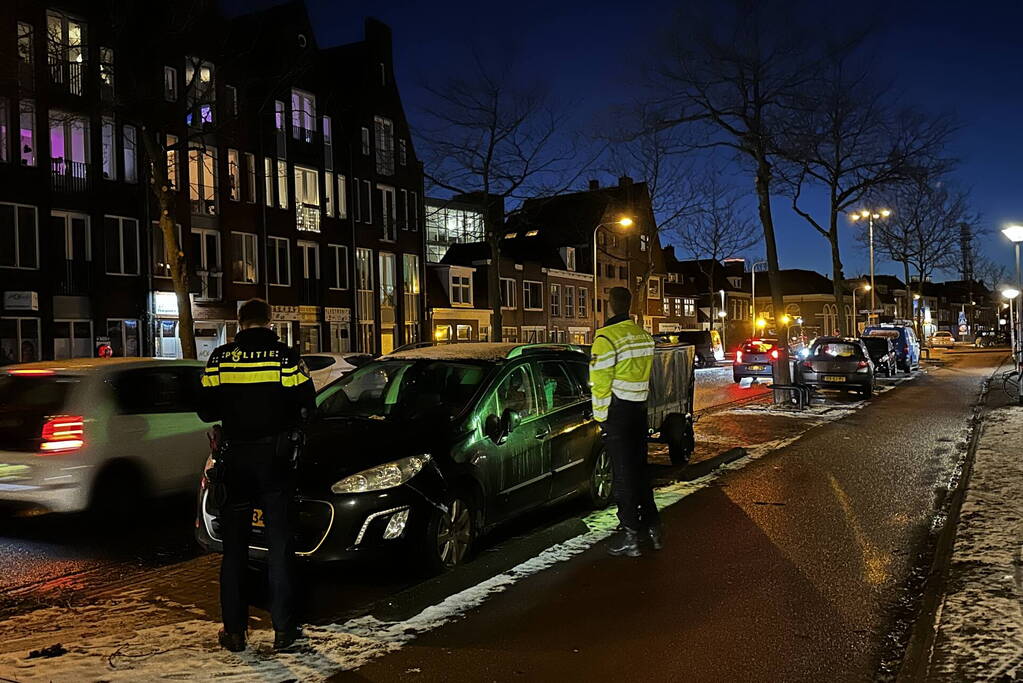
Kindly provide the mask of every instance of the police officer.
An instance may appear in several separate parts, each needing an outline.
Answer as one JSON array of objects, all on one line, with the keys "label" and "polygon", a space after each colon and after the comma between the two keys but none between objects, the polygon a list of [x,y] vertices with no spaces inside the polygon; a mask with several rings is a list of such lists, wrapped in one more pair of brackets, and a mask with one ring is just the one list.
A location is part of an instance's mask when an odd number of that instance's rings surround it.
[{"label": "police officer", "polygon": [[658,551],[662,546],[662,530],[647,471],[647,400],[649,380],[653,362],[654,342],[649,334],[629,318],[632,298],[630,291],[623,287],[615,287],[609,290],[608,306],[612,315],[596,333],[591,350],[590,375],[594,417],[600,423],[606,449],[611,459],[614,473],[614,487],[620,527],[607,548],[610,555],[640,556],[639,541],[642,534]]},{"label": "police officer", "polygon": [[288,648],[300,635],[293,604],[292,550],[288,516],[292,493],[293,468],[291,458],[294,447],[289,437],[314,408],[315,390],[298,353],[280,341],[270,327],[270,307],[264,300],[254,299],[243,304],[238,311],[239,331],[233,342],[219,347],[211,354],[201,381],[199,417],[206,422],[221,421],[226,445],[224,476],[226,500],[220,511],[223,547],[220,581],[223,627],[218,640],[224,648],[234,652],[245,650],[248,606],[244,586],[254,507],[262,511],[267,538],[272,622],[275,632],[274,649]]}]

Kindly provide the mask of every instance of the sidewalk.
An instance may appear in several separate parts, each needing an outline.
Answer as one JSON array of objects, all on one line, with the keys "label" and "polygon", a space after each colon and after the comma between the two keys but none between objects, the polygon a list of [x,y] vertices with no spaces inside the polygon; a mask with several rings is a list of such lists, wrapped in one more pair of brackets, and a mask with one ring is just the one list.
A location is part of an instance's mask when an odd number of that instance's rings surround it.
[{"label": "sidewalk", "polygon": [[928,669],[928,680],[938,681],[985,680],[1018,680],[1023,674],[1023,623],[1020,552],[1023,527],[1023,407],[1005,406],[993,409],[985,419],[977,446],[972,474],[962,508],[945,593],[938,614],[935,639]]}]

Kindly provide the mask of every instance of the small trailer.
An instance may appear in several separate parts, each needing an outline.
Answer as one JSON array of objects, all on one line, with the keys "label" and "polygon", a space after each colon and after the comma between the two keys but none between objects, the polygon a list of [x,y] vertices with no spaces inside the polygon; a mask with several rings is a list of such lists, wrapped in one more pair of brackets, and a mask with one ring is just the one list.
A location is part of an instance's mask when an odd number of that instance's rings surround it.
[{"label": "small trailer", "polygon": [[648,432],[650,441],[667,444],[671,462],[676,465],[687,464],[695,448],[694,417],[693,413],[695,376],[694,368],[695,352],[694,345],[660,345],[655,347],[653,367],[651,373],[648,400]]}]

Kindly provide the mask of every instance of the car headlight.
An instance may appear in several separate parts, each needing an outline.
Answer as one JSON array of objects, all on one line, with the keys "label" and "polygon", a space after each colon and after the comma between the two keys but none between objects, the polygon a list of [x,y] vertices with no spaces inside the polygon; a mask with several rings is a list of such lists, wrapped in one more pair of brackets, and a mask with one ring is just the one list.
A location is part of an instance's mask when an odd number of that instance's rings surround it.
[{"label": "car headlight", "polygon": [[369,492],[383,490],[399,486],[407,482],[422,470],[425,465],[432,458],[428,453],[404,458],[368,469],[340,480],[331,487],[333,493],[339,494]]}]

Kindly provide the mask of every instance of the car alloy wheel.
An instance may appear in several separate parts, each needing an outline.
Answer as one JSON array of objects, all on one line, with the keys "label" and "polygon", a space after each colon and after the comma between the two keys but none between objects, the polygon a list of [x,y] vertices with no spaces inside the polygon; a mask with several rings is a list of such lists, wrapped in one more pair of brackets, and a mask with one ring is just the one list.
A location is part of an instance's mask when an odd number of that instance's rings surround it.
[{"label": "car alloy wheel", "polygon": [[445,567],[452,567],[462,563],[468,553],[472,538],[472,514],[470,509],[461,499],[455,498],[449,504],[447,512],[442,514],[437,525],[436,542],[436,551],[438,559]]},{"label": "car alloy wheel", "polygon": [[591,479],[591,498],[595,507],[602,508],[606,506],[610,500],[613,488],[613,471],[610,457],[605,449],[602,449],[595,458]]}]

